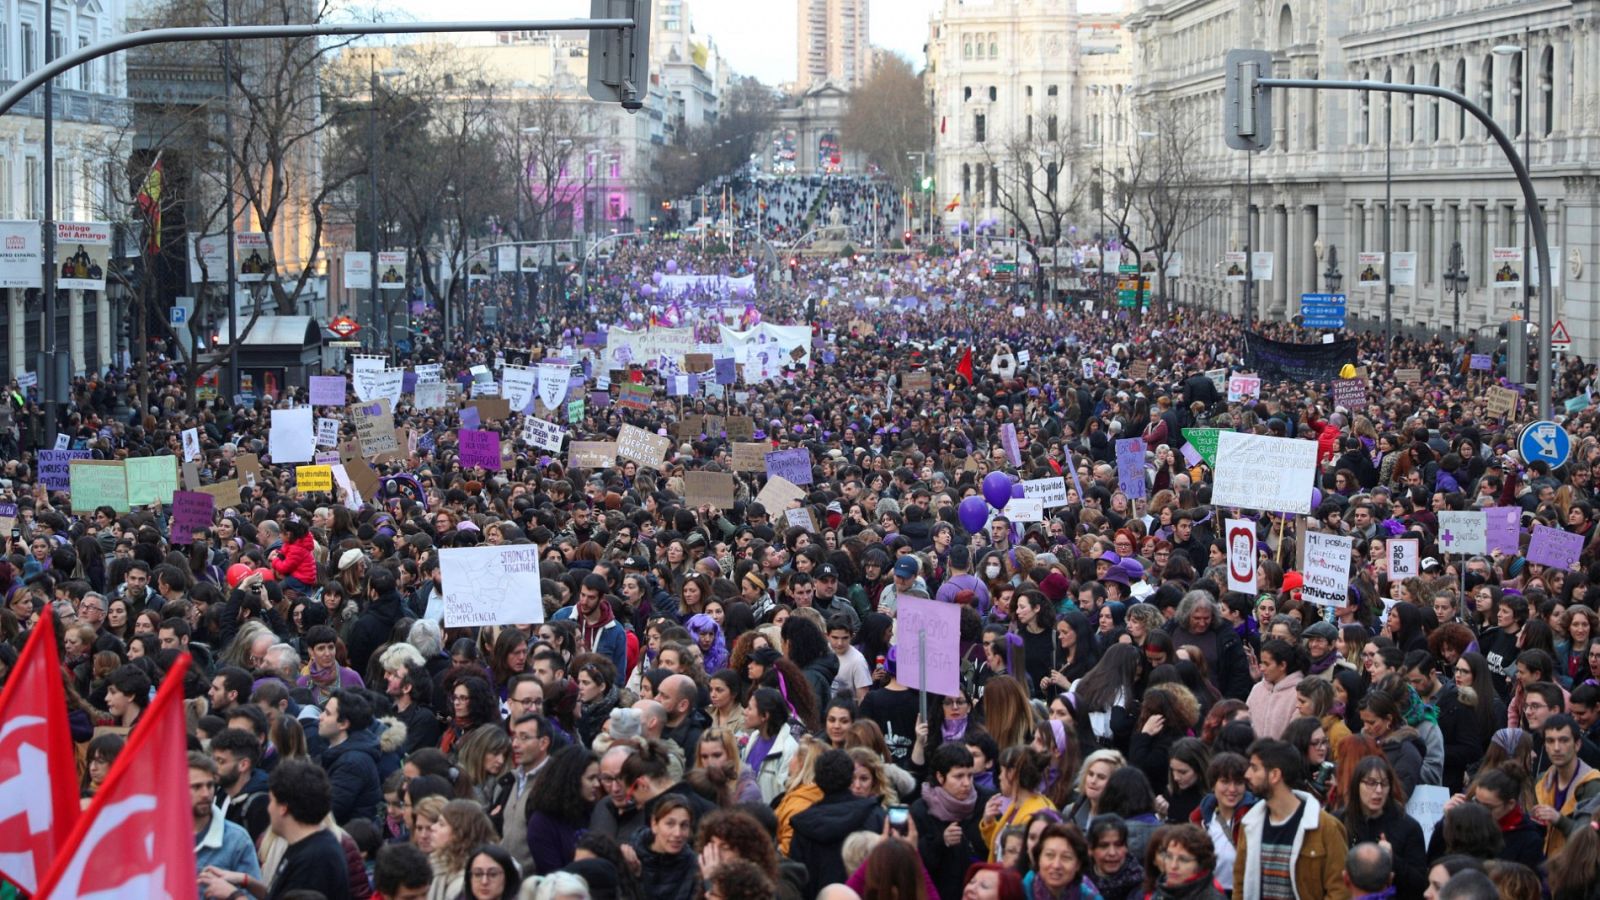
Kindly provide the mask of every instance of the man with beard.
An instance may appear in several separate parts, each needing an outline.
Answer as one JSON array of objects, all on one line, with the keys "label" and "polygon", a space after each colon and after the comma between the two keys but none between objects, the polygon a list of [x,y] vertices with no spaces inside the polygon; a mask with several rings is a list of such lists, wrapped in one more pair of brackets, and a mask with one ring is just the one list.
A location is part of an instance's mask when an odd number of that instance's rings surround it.
[{"label": "man with beard", "polygon": [[579,590],[577,603],[558,610],[553,617],[554,620],[573,620],[579,625],[579,647],[582,651],[598,653],[609,657],[615,665],[618,673],[627,673],[626,637],[622,628],[615,619],[613,611],[605,596],[609,586],[605,577],[592,573],[584,577]]},{"label": "man with beard", "polygon": [[213,866],[221,870],[241,872],[260,881],[261,875],[253,841],[244,828],[226,819],[214,805],[218,784],[218,768],[212,759],[197,751],[188,754],[188,767],[194,828],[197,874]]},{"label": "man with beard", "polygon": [[260,743],[252,733],[236,728],[227,728],[213,737],[209,746],[221,802],[218,813],[244,829],[253,845],[267,829],[270,823],[268,807],[268,774],[258,768],[261,750]]},{"label": "man with beard", "polygon": [[[407,754],[421,748],[438,746],[442,734],[437,715],[423,702],[432,692],[431,680],[424,667],[413,660],[391,659],[391,652],[386,650],[380,660],[385,666],[385,692],[394,703],[394,715],[406,728],[406,739],[403,750]],[[402,650],[410,645],[397,645]]]}]

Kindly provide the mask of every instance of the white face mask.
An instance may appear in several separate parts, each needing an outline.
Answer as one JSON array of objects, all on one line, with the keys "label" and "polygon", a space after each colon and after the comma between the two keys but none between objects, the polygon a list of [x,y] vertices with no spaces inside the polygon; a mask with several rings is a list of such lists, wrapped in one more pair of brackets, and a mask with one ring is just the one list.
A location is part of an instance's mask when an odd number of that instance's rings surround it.
[{"label": "white face mask", "polygon": [[1000,566],[988,566],[985,570],[986,576],[990,579],[998,578],[1001,572]]}]

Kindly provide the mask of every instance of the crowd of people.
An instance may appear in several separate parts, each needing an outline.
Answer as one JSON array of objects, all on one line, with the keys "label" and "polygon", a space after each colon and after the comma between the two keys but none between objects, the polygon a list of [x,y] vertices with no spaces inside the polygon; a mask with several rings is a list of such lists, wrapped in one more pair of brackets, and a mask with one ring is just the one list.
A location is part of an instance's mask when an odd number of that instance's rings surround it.
[{"label": "crowd of people", "polygon": [[[294,397],[188,407],[181,369],[156,361],[78,381],[58,430],[97,459],[181,453],[181,432],[199,429],[205,484],[236,478],[252,453],[239,498],[181,544],[162,506],[75,513],[68,493],[44,487],[34,451],[49,445],[36,399],[11,385],[12,426],[0,486],[18,507],[0,570],[0,678],[42,616],[56,620],[87,803],[168,671],[186,654],[198,895],[216,898],[815,898],[1018,900],[1600,897],[1600,617],[1586,592],[1600,581],[1593,468],[1600,456],[1592,408],[1563,418],[1575,450],[1560,470],[1516,455],[1518,423],[1488,415],[1490,375],[1468,368],[1468,346],[1354,337],[1370,387],[1359,409],[1335,405],[1328,381],[1264,381],[1260,396],[1228,401],[1209,372],[1244,367],[1242,322],[1178,307],[1118,312],[1082,296],[1016,306],[974,252],[801,262],[793,280],[762,271],[756,303],[765,322],[813,325],[811,365],[693,397],[668,396],[652,363],[617,376],[658,388],[647,410],[588,403],[569,440],[613,440],[624,423],[676,436],[658,469],[627,461],[589,469],[519,441],[521,415],[481,425],[505,434],[499,472],[461,464],[458,408],[394,411],[418,440],[373,468],[414,478],[421,494],[305,494],[271,457],[268,410]],[[674,242],[621,243],[599,266],[585,304],[540,306],[442,349],[426,315],[415,353],[394,364],[443,363],[449,381],[469,384],[472,368],[582,351],[581,335],[653,323],[663,311],[641,289],[669,259],[686,272],[758,268]],[[1197,425],[1316,442],[1320,501],[1306,517],[1213,506],[1214,471],[1179,452]],[[507,543],[539,548],[544,621],[464,628],[438,618],[441,551]],[[895,609],[914,597],[957,606],[960,624],[958,690],[923,698],[904,669]],[[809,450],[812,482],[782,510],[757,501],[765,475],[735,470],[725,429],[679,436],[677,423],[694,415],[749,418],[771,448]],[[957,511],[993,471],[1061,482],[1068,500],[1036,521],[1013,521],[1002,508],[969,530]],[[1520,506],[1521,552],[1463,556],[1440,551],[1439,512]],[[1309,530],[1355,537],[1349,592],[1336,606],[1306,600],[1296,535]],[[1242,514],[1259,523],[1256,589],[1230,592],[1220,522]],[[1569,571],[1538,565],[1525,554],[1535,524],[1583,534],[1583,556]],[[736,499],[724,508],[686,503],[686,473],[733,472]],[[1389,580],[1383,548],[1392,537],[1419,541],[1420,575]],[[1143,497],[1129,497],[1113,441],[1143,438]],[[1561,361],[1557,397],[1585,395],[1596,370],[1577,357]],[[711,343],[726,306],[708,302],[679,311]],[[1283,324],[1254,323],[1265,336],[1316,344],[1316,335]]]}]

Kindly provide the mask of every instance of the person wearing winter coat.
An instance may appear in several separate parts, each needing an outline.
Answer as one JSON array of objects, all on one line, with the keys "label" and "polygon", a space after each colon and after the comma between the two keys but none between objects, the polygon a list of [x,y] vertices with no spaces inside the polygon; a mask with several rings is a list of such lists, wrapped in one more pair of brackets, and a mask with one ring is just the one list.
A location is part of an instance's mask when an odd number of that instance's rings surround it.
[{"label": "person wearing winter coat", "polygon": [[557,611],[551,619],[572,621],[579,626],[579,649],[608,656],[619,674],[628,672],[626,631],[616,619],[611,604],[605,597],[610,588],[605,576],[593,573],[584,576],[579,589],[577,602]]},{"label": "person wearing winter coat", "polygon": [[808,878],[803,896],[814,897],[827,885],[844,881],[849,874],[843,869],[842,850],[845,839],[855,831],[880,832],[886,818],[879,797],[855,797],[850,790],[855,765],[849,754],[842,750],[830,749],[820,754],[815,765],[815,785],[824,793],[821,800],[792,818],[794,833],[790,848],[790,858],[806,867]]},{"label": "person wearing winter coat", "polygon": [[1199,825],[1188,824],[1173,827],[1164,834],[1165,847],[1158,848],[1164,861],[1163,872],[1150,895],[1151,900],[1227,900],[1229,894],[1218,882],[1217,859],[1211,842]]},{"label": "person wearing winter coat", "polygon": [[330,695],[318,718],[318,735],[329,744],[319,760],[329,779],[332,792],[331,813],[341,826],[355,818],[376,819],[383,798],[378,763],[380,752],[378,737],[369,730],[373,719],[370,703],[358,693],[341,690]]},{"label": "person wearing winter coat", "polygon": [[573,660],[573,667],[577,674],[576,678],[578,699],[575,724],[580,744],[586,748],[591,748],[619,701],[617,674],[620,670],[609,665],[609,659],[599,654],[581,654]]},{"label": "person wearing winter coat", "polygon": [[789,776],[790,761],[800,748],[788,725],[789,719],[788,705],[779,691],[771,688],[758,688],[746,705],[744,725],[753,732],[744,748],[744,763],[747,768],[754,772],[763,803],[771,804],[786,788]]},{"label": "person wearing winter coat", "polygon": [[1215,600],[1205,591],[1191,591],[1182,598],[1173,619],[1167,625],[1175,648],[1187,646],[1196,648],[1202,655],[1217,687],[1224,698],[1244,700],[1249,696],[1253,685],[1243,639],[1224,617]]},{"label": "person wearing winter coat", "polygon": [[699,860],[693,848],[693,813],[687,800],[674,792],[655,798],[648,828],[637,834],[632,846],[640,865],[639,882],[645,896],[651,900],[693,900],[700,886]]},{"label": "person wearing winter coat", "polygon": [[1379,687],[1371,691],[1364,700],[1360,715],[1363,725],[1362,732],[1377,741],[1404,788],[1406,796],[1413,794],[1418,784],[1423,783],[1423,762],[1426,746],[1416,729],[1405,723],[1403,700],[1391,692],[1392,688]]},{"label": "person wearing winter coat", "polygon": [[966,871],[972,860],[982,858],[987,852],[978,824],[990,793],[979,790],[972,780],[973,757],[963,743],[948,742],[936,747],[929,759],[929,781],[923,784],[921,795],[910,807],[910,814],[916,826],[919,853],[941,898],[961,897]]},{"label": "person wearing winter coat", "polygon": [[271,552],[269,562],[283,588],[310,592],[318,583],[314,538],[310,535],[309,524],[292,514],[284,523],[285,540],[281,547]]},{"label": "person wearing winter coat", "polygon": [[1388,846],[1393,859],[1394,885],[1398,897],[1421,896],[1427,888],[1427,851],[1421,825],[1408,814],[1400,799],[1397,776],[1386,760],[1375,757],[1365,757],[1355,767],[1350,801],[1342,816],[1347,832],[1350,847],[1366,842]]},{"label": "person wearing winter coat", "polygon": [[1269,873],[1264,870],[1263,844],[1269,818],[1277,830],[1288,828],[1291,843],[1287,861],[1289,887],[1298,900],[1348,900],[1349,893],[1343,877],[1348,844],[1343,823],[1323,809],[1314,796],[1288,787],[1299,780],[1305,762],[1301,754],[1286,742],[1263,738],[1251,746],[1246,778],[1252,792],[1262,799],[1243,816],[1233,874],[1234,900],[1261,900]]},{"label": "person wearing winter coat", "polygon": [[1243,817],[1257,801],[1246,785],[1247,760],[1235,753],[1223,752],[1212,759],[1204,776],[1212,791],[1204,797],[1191,815],[1190,821],[1204,830],[1211,841],[1216,859],[1214,875],[1224,891],[1232,891],[1233,866],[1241,833]]},{"label": "person wearing winter coat", "polygon": [[1302,679],[1306,661],[1304,653],[1285,641],[1274,639],[1263,642],[1259,656],[1262,680],[1251,689],[1247,703],[1253,728],[1258,737],[1279,738],[1290,721],[1297,716],[1297,697],[1296,688]]}]

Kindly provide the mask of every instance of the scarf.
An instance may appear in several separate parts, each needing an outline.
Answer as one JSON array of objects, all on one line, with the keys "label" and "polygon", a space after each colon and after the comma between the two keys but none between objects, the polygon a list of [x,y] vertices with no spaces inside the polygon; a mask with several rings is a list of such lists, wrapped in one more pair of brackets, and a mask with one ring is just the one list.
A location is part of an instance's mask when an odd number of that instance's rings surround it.
[{"label": "scarf", "polygon": [[1308,674],[1315,675],[1319,675],[1328,671],[1340,660],[1339,654],[1335,651],[1330,650],[1329,652],[1319,659],[1312,659]]},{"label": "scarf", "polygon": [[947,717],[942,720],[941,735],[944,742],[951,742],[959,740],[965,736],[969,716],[965,716],[957,718]]},{"label": "scarf", "polygon": [[1087,877],[1081,874],[1067,885],[1060,893],[1052,893],[1047,887],[1037,873],[1033,873],[1031,894],[1029,900],[1067,900],[1074,897],[1086,896],[1097,897],[1101,896],[1095,886]]},{"label": "scarf", "polygon": [[749,749],[746,762],[747,767],[753,771],[758,771],[771,751],[776,738],[760,735],[752,740]]},{"label": "scarf", "polygon": [[1409,701],[1405,715],[1407,724],[1416,727],[1425,721],[1437,724],[1438,720],[1438,708],[1434,705],[1425,703],[1415,689],[1408,686]]},{"label": "scarf", "polygon": [[926,782],[922,787],[921,795],[931,815],[942,822],[960,822],[965,820],[975,808],[978,793],[975,788],[965,800],[958,800],[941,787]]},{"label": "scarf", "polygon": [[307,676],[313,683],[324,687],[334,685],[338,682],[340,673],[337,663],[328,669],[321,669],[313,662],[308,665]]}]

